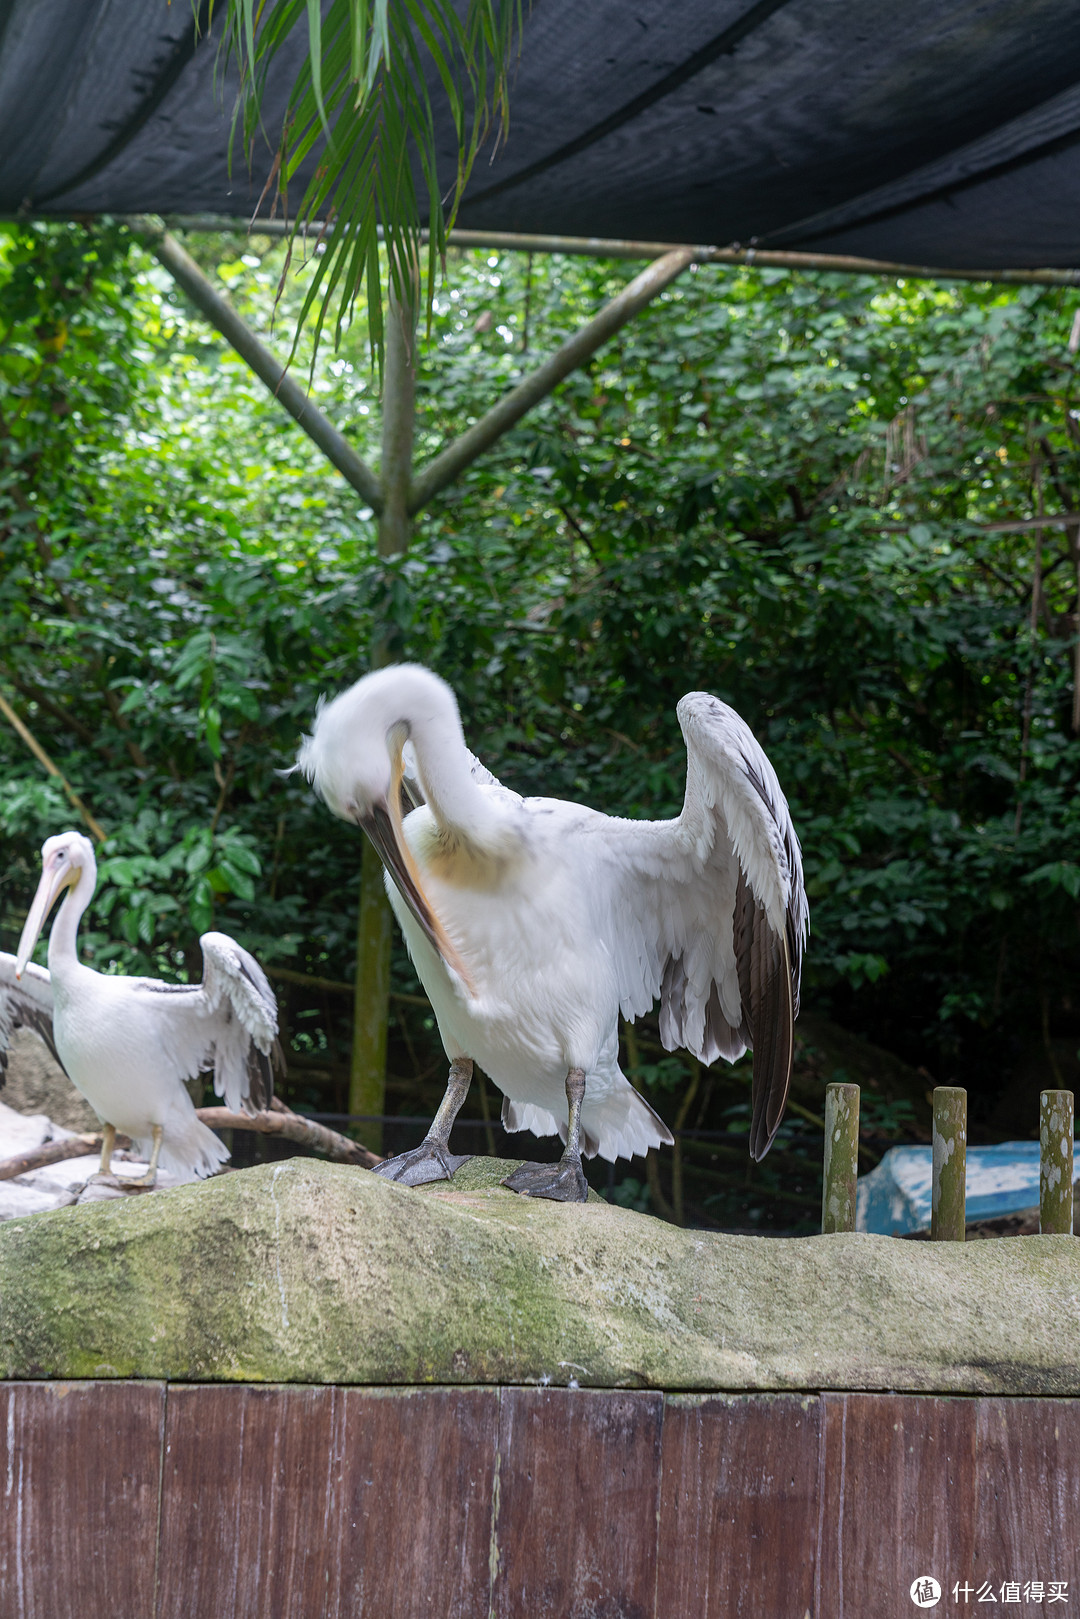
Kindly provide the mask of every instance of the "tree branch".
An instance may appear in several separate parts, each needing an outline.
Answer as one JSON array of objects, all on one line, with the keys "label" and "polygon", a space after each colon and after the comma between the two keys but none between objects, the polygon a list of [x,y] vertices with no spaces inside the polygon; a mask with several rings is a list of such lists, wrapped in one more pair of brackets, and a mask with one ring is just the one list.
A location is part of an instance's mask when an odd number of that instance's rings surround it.
[{"label": "tree branch", "polygon": [[[370,1168],[383,1160],[358,1143],[320,1124],[287,1110],[261,1112],[253,1116],[234,1112],[222,1106],[196,1109],[197,1116],[203,1123],[214,1129],[242,1129],[270,1135],[277,1135],[318,1152],[334,1161],[351,1163]],[[0,1162],[0,1181],[12,1179],[42,1167],[101,1151],[102,1135],[78,1135],[66,1140],[49,1142]]]},{"label": "tree branch", "polygon": [[102,1140],[101,1134],[93,1135],[82,1135],[66,1140],[49,1142],[0,1162],[0,1181],[12,1179],[36,1169],[77,1157],[81,1157],[100,1151]]},{"label": "tree branch", "polygon": [[241,1129],[269,1135],[277,1135],[318,1152],[335,1161],[355,1164],[370,1168],[381,1162],[381,1158],[358,1143],[321,1124],[289,1111],[262,1111],[253,1116],[234,1112],[223,1106],[196,1109],[198,1118],[212,1129]]}]

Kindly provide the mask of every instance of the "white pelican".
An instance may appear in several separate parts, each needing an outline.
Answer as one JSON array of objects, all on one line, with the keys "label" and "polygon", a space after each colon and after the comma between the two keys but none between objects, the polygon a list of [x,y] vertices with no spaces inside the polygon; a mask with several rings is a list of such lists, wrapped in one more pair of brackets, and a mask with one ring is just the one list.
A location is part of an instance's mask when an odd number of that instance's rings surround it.
[{"label": "white pelican", "polygon": [[[668,1129],[622,1074],[618,1064],[618,1016],[639,1017],[660,997],[660,1034],[667,1050],[682,1046],[707,1063],[755,1048],[750,1153],[758,1160],[767,1152],[782,1118],[790,1078],[803,944],[808,922],[799,846],[774,769],[747,726],[731,708],[704,692],[683,696],[677,710],[689,754],[683,811],[674,821],[628,821],[560,800],[521,797],[501,786],[467,751],[454,693],[423,666],[401,665],[369,674],[320,710],[297,761],[334,813],[363,827],[387,865],[387,891],[436,1018],[452,1070],[444,1098],[422,1147],[383,1163],[376,1172],[412,1185],[449,1177],[463,1160],[448,1154],[449,1131],[468,1089],[474,1058],[504,1092],[504,1127],[561,1136],[566,1146],[559,1165],[525,1165],[505,1181],[513,1190],[572,1202],[588,1195],[579,1150],[614,1161],[673,1140]],[[417,778],[425,802],[402,818],[402,783],[406,775]]]},{"label": "white pelican", "polygon": [[[76,945],[77,924],[95,892],[96,864],[91,840],[74,831],[48,838],[42,848],[43,873],[14,957],[0,952],[0,1052],[5,1052],[11,1029],[25,1023],[42,1034],[104,1125],[100,1175],[109,1177],[116,1132],[127,1134],[150,1159],[146,1176],[122,1179],[121,1185],[153,1185],[158,1166],[188,1180],[210,1175],[230,1156],[224,1144],[197,1116],[184,1082],[213,1066],[216,1091],[230,1109],[253,1113],[271,1104],[274,1066],[282,1068],[275,997],[258,963],[229,936],[213,931],[201,936],[204,970],[202,985],[174,985],[147,978],[100,974],[79,962]],[[68,890],[50,933],[47,973],[29,960],[52,905],[64,890]]]}]

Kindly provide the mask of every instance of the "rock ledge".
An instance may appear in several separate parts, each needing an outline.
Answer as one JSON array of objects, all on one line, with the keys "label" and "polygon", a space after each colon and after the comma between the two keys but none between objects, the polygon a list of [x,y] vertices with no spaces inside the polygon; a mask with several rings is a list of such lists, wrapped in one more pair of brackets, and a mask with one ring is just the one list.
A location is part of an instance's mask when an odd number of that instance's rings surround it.
[{"label": "rock ledge", "polygon": [[143,1377],[181,1380],[380,1384],[535,1383],[698,1390],[862,1389],[1080,1395],[1080,1242],[1070,1237],[1038,1237],[963,1245],[924,1245],[865,1235],[786,1240],[689,1232],[598,1201],[572,1207],[517,1197],[496,1184],[513,1164],[477,1158],[449,1185],[412,1192],[350,1167],[296,1158],[145,1196],[51,1212],[0,1224],[0,1375],[15,1378]]}]

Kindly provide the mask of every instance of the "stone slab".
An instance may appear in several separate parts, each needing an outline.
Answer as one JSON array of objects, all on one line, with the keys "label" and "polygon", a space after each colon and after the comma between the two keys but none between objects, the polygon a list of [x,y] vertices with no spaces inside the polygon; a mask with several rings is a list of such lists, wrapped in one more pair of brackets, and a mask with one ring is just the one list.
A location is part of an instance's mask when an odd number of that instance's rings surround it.
[{"label": "stone slab", "polygon": [[1080,1394],[1080,1242],[1064,1235],[962,1245],[913,1243],[861,1234],[797,1239],[754,1238],[689,1231],[598,1201],[574,1207],[518,1197],[496,1184],[514,1165],[478,1157],[451,1184],[411,1191],[350,1167],[297,1158],[134,1199],[62,1209],[0,1224],[0,1374],[10,1378],[142,1377],[178,1380],[363,1384],[531,1384],[702,1391],[769,1390],[885,1390],[1068,1395]]}]

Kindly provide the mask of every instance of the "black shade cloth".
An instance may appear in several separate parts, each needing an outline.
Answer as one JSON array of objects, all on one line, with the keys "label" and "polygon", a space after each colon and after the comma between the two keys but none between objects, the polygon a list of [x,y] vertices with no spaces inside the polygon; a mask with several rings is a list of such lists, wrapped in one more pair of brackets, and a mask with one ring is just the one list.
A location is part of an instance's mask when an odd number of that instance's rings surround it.
[{"label": "black shade cloth", "polygon": [[[810,249],[961,268],[1080,266],[1080,6],[1073,0],[793,0],[533,0],[514,77],[510,137],[477,163],[458,223],[479,229]],[[228,129],[236,88],[221,76],[214,36],[195,42],[190,0],[0,0],[0,212],[70,217],[82,212],[251,215],[271,166],[268,146],[228,163]],[[292,63],[285,60],[275,75],[265,108],[267,130],[277,133]],[[452,176],[448,127],[445,173]]]}]

